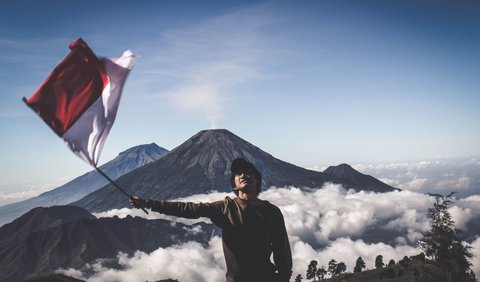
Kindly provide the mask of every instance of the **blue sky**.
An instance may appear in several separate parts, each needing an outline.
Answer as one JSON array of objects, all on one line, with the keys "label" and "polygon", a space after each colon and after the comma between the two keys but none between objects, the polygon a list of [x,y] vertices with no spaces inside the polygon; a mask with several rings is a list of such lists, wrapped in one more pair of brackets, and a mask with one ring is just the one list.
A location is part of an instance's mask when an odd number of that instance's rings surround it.
[{"label": "blue sky", "polygon": [[68,44],[81,36],[99,56],[118,56],[127,48],[139,56],[126,84],[116,122],[105,145],[100,161],[104,163],[129,147],[152,142],[171,150],[202,129],[226,128],[276,157],[300,166],[329,165],[430,159],[438,156],[463,157],[480,156],[480,2],[472,0],[446,1],[145,1],[2,1],[0,11],[0,129],[1,171],[0,190],[22,187],[42,187],[60,184],[90,170],[89,166],[72,154],[59,138],[29,109],[20,101],[23,96],[30,97],[50,72],[68,53]]}]

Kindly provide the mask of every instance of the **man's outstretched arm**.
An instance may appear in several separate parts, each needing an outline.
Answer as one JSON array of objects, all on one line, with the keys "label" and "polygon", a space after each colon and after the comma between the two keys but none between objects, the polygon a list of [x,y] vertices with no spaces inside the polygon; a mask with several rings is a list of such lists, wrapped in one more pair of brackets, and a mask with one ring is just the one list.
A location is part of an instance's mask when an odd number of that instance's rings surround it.
[{"label": "man's outstretched arm", "polygon": [[157,212],[165,214],[179,217],[195,219],[201,217],[207,217],[213,220],[219,217],[222,213],[222,209],[223,203],[222,201],[210,203],[201,203],[183,202],[161,201],[148,199],[144,199],[136,196],[132,196],[129,200],[132,205],[136,208],[147,208]]}]

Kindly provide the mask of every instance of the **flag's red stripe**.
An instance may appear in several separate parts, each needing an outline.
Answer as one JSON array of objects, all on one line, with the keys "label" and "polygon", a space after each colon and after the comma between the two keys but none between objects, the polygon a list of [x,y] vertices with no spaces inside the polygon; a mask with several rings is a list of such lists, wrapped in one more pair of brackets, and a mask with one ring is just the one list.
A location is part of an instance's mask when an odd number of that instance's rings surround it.
[{"label": "flag's red stripe", "polygon": [[71,52],[67,56],[54,70],[40,87],[27,102],[58,135],[62,136],[75,122],[101,95],[105,86],[108,82],[108,78],[99,59],[82,39],[79,39],[70,45]]}]

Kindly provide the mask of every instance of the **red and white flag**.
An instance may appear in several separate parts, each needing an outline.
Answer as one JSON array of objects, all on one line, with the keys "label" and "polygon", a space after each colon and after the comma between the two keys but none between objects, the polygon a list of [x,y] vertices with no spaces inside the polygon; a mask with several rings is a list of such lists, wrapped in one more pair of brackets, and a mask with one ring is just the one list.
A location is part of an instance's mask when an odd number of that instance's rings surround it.
[{"label": "red and white flag", "polygon": [[34,110],[66,143],[75,154],[88,163],[96,167],[104,144],[115,119],[121,96],[123,86],[129,72],[133,68],[134,56],[131,51],[125,51],[121,57],[113,58],[98,58],[81,38],[69,45],[71,51],[57,67],[50,74],[41,86],[28,100],[24,98],[25,103]]}]

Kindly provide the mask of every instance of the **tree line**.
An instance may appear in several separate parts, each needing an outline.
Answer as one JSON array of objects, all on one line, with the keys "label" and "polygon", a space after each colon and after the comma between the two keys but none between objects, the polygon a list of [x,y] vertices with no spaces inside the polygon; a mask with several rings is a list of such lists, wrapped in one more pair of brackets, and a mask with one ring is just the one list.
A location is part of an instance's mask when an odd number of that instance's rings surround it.
[{"label": "tree line", "polygon": [[[392,278],[396,275],[400,277],[405,269],[413,262],[423,263],[428,262],[431,268],[423,268],[422,272],[416,268],[413,270],[414,274],[415,280],[427,281],[450,282],[452,281],[465,282],[477,281],[474,273],[471,268],[472,264],[471,261],[474,257],[471,246],[463,244],[459,237],[460,230],[456,229],[451,215],[447,209],[453,204],[453,200],[454,192],[446,196],[437,195],[433,207],[429,208],[427,215],[431,223],[431,227],[422,233],[423,238],[418,242],[423,252],[415,256],[405,257],[397,263],[392,258],[386,266],[381,255],[377,255],[375,262],[375,269],[386,269],[380,273],[379,279],[386,278]],[[337,262],[334,258],[328,262],[328,267],[322,266],[319,267],[317,260],[311,260],[304,275],[307,280],[320,281],[326,279],[328,275],[333,278],[340,275],[346,271],[347,267],[344,262]],[[353,273],[358,273],[363,271],[366,267],[365,260],[359,256],[353,269]],[[303,278],[302,274],[298,274],[295,278],[295,282],[300,282]],[[401,266],[396,274],[394,268],[396,265]]]}]

